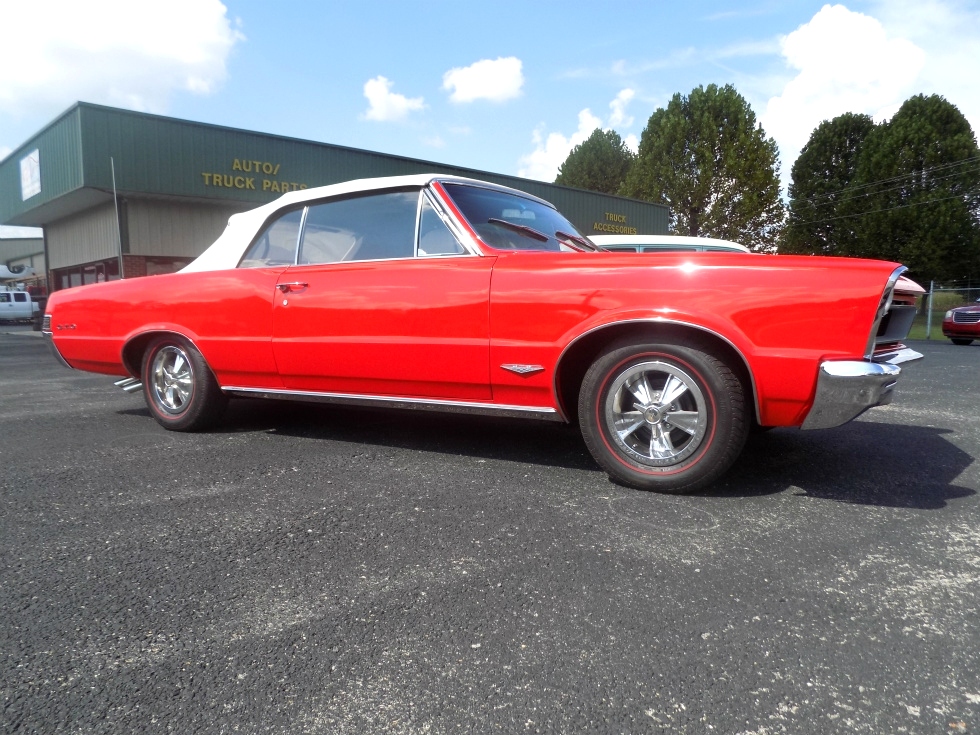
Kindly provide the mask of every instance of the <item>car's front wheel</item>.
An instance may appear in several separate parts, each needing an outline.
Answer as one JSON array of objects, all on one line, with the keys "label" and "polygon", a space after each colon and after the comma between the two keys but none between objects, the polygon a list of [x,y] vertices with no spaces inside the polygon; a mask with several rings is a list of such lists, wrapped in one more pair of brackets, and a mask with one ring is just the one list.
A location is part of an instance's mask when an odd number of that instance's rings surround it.
[{"label": "car's front wheel", "polygon": [[614,480],[635,488],[670,493],[689,493],[715,480],[730,467],[743,448],[749,429],[745,391],[740,380],[725,362],[696,345],[681,343],[643,344],[615,344],[593,363],[580,386],[579,417],[583,437],[592,455]]},{"label": "car's front wheel", "polygon": [[152,415],[165,428],[176,431],[193,431],[207,428],[219,418],[226,405],[227,401],[211,371],[200,352],[185,339],[174,336],[165,336],[152,342],[144,354],[141,373],[145,400]]},{"label": "car's front wheel", "polygon": [[974,340],[966,338],[950,338],[954,345],[966,346],[971,345]]}]

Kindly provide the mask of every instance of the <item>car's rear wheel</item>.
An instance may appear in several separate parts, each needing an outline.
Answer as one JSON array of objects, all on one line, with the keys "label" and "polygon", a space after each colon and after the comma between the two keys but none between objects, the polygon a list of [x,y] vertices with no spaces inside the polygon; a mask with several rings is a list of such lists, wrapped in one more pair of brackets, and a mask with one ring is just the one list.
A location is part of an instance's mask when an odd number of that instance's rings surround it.
[{"label": "car's rear wheel", "polygon": [[199,351],[187,341],[177,336],[165,336],[152,342],[144,354],[141,373],[145,400],[152,415],[165,428],[176,431],[194,431],[209,427],[219,418],[227,402],[213,374]]},{"label": "car's rear wheel", "polygon": [[689,493],[715,480],[730,467],[744,446],[749,429],[744,386],[729,366],[699,345],[679,343],[617,344],[613,345],[596,360],[586,374],[580,390],[579,417],[583,437],[592,455],[614,480],[631,487],[668,493]]},{"label": "car's rear wheel", "polygon": [[950,338],[954,345],[966,346],[971,345],[974,340],[965,338]]}]

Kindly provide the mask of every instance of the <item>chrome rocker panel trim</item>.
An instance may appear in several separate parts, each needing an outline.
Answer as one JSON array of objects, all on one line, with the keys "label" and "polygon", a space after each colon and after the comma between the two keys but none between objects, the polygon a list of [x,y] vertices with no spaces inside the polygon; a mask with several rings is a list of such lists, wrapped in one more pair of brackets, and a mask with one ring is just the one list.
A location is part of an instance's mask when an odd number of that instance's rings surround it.
[{"label": "chrome rocker panel trim", "polygon": [[559,422],[564,422],[563,418],[554,408],[542,407],[531,407],[433,399],[423,399],[323,392],[313,392],[279,389],[263,389],[230,386],[221,388],[224,393],[237,397],[278,399],[347,405],[434,411],[465,414],[490,415],[494,416],[528,418]]},{"label": "chrome rocker panel trim", "polygon": [[906,348],[878,358],[887,358],[880,362],[856,361],[824,361],[819,368],[816,392],[813,404],[801,428],[806,430],[836,427],[848,422],[874,406],[886,405],[892,401],[894,388],[901,371],[898,363],[909,362],[923,357],[919,352]]}]

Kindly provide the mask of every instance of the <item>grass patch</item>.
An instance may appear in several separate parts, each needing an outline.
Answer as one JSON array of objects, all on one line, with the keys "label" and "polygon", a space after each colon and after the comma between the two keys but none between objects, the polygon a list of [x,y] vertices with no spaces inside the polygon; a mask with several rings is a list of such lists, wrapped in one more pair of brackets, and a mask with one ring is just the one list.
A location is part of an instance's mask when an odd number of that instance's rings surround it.
[{"label": "grass patch", "polygon": [[[914,323],[908,335],[908,339],[913,339],[923,340],[927,339],[926,332],[926,323]],[[931,339],[943,339],[941,328],[934,323],[932,327]]]}]

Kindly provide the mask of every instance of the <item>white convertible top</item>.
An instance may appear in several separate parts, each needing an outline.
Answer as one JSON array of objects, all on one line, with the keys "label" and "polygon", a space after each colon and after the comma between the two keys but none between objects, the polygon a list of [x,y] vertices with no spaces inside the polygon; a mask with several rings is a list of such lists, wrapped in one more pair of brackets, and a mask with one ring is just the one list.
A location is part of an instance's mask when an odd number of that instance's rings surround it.
[{"label": "white convertible top", "polygon": [[551,205],[546,201],[522,191],[478,180],[448,175],[429,173],[353,180],[331,185],[289,192],[270,202],[251,210],[232,215],[222,235],[197,258],[179,272],[189,272],[231,269],[237,266],[245,250],[263,225],[274,213],[289,206],[351,193],[402,187],[423,187],[435,180],[451,183],[468,183],[510,192]]}]

